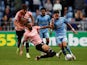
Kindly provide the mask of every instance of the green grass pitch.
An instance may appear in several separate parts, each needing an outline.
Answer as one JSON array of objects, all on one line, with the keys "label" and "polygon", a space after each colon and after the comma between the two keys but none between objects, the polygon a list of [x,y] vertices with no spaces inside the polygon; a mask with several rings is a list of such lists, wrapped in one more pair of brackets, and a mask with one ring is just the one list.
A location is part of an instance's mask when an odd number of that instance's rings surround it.
[{"label": "green grass pitch", "polygon": [[[23,55],[24,56],[20,56],[16,54],[16,47],[8,47],[4,46],[6,47],[0,47],[0,65],[87,65],[87,47],[71,47],[71,49],[76,56],[77,57],[76,61],[65,61],[63,53],[60,59],[56,57],[56,56],[52,58],[48,58],[42,59],[38,61],[35,60],[35,57],[38,55],[40,55],[40,51],[39,53],[35,48],[31,46],[30,49],[30,51],[31,59],[26,59],[25,54],[25,49]],[[59,48],[57,47],[50,47],[53,49],[57,52],[58,50],[59,52]]]}]

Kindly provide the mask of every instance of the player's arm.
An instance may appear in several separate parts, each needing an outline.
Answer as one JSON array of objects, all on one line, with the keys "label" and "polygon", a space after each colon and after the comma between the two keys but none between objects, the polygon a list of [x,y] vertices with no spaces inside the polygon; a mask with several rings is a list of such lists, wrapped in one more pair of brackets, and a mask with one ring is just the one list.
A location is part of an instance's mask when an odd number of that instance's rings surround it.
[{"label": "player's arm", "polygon": [[77,33],[77,31],[72,27],[70,23],[66,23],[68,27],[70,27],[71,30],[75,33]]},{"label": "player's arm", "polygon": [[54,19],[53,17],[50,23],[51,30],[52,29],[54,29]]},{"label": "player's arm", "polygon": [[24,28],[22,27],[21,27],[18,21],[16,19],[14,22],[14,25],[18,28]]},{"label": "player's arm", "polygon": [[17,20],[15,20],[14,23],[15,26],[19,27],[19,24]]},{"label": "player's arm", "polygon": [[32,15],[30,15],[33,26],[34,24],[34,19]]},{"label": "player's arm", "polygon": [[49,26],[36,26],[34,27],[38,30],[48,28],[52,28]]},{"label": "player's arm", "polygon": [[18,14],[21,14],[18,12],[15,17],[14,24],[16,27],[20,28],[19,21],[20,23],[19,18],[20,18],[22,17]]},{"label": "player's arm", "polygon": [[50,28],[51,28],[50,23],[50,16],[48,19],[49,23],[49,25],[47,26],[42,26],[41,29]]},{"label": "player's arm", "polygon": [[43,26],[41,27],[40,28],[40,29],[51,28],[51,26]]}]

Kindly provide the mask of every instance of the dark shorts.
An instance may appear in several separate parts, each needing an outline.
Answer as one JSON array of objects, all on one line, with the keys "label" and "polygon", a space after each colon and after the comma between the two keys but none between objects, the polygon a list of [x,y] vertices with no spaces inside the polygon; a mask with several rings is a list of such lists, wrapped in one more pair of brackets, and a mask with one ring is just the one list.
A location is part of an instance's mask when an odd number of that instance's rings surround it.
[{"label": "dark shorts", "polygon": [[45,52],[44,51],[42,48],[43,44],[38,44],[37,46],[36,44],[36,49],[39,51]]},{"label": "dark shorts", "polygon": [[25,31],[23,30],[21,31],[16,31],[17,38],[20,39],[22,38]]}]

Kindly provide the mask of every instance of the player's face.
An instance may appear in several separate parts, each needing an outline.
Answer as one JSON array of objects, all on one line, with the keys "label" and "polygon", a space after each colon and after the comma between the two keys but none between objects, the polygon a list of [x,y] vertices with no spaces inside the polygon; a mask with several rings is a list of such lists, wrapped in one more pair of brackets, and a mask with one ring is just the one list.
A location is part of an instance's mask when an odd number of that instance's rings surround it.
[{"label": "player's face", "polygon": [[42,15],[45,15],[46,10],[45,12],[45,10],[41,10]]},{"label": "player's face", "polygon": [[59,13],[55,13],[54,16],[55,19],[58,19],[59,17]]},{"label": "player's face", "polygon": [[22,13],[25,15],[27,11],[28,10],[22,10]]},{"label": "player's face", "polygon": [[27,26],[29,30],[32,30],[32,24],[28,23]]}]

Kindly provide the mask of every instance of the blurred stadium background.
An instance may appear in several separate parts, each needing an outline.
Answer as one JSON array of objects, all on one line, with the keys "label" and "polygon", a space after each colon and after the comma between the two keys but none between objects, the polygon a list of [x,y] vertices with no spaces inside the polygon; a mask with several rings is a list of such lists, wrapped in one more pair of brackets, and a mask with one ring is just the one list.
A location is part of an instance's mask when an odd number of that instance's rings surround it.
[{"label": "blurred stadium background", "polygon": [[[0,0],[0,65],[25,65],[23,64],[28,65],[53,65],[57,64],[62,65],[87,65],[87,56],[86,58],[87,52],[86,53],[87,47],[87,0]],[[59,10],[60,14],[60,16],[63,16],[67,18],[72,26],[78,31],[78,34],[73,34],[69,28],[67,28],[68,32],[67,33],[69,45],[70,45],[72,50],[75,54],[77,56],[77,60],[76,61],[68,62],[65,61],[64,58],[59,59],[55,57],[53,58],[48,59],[44,59],[38,62],[34,60],[34,57],[38,54],[39,54],[32,46],[31,44],[30,47],[31,45],[30,50],[30,54],[32,55],[32,59],[26,60],[24,56],[22,57],[18,56],[15,54],[16,48],[16,37],[14,27],[14,23],[13,25],[15,15],[17,11],[21,9],[21,5],[23,4],[27,4],[25,5],[29,6],[29,11],[31,11],[34,18],[35,20],[36,18],[40,13],[39,9],[42,7],[45,7],[47,10],[47,14],[51,16],[52,18],[52,14],[55,9]],[[58,52],[59,51],[59,47],[58,49],[55,41],[54,36],[55,33],[53,31],[50,35],[50,47],[51,45],[53,49]],[[35,52],[37,53],[34,53]]]},{"label": "blurred stadium background", "polygon": [[29,11],[31,11],[33,16],[34,16],[35,20],[37,16],[38,15],[40,14],[39,10],[41,7],[45,7],[47,10],[47,14],[51,16],[52,16],[53,9],[56,9],[60,11],[60,16],[64,16],[69,19],[70,22],[74,28],[80,31],[86,31],[87,29],[87,0],[0,0],[0,30],[3,31],[14,31],[14,24],[13,26],[14,17],[17,11],[21,9],[21,5],[23,4],[27,4],[25,5],[29,6]]}]

